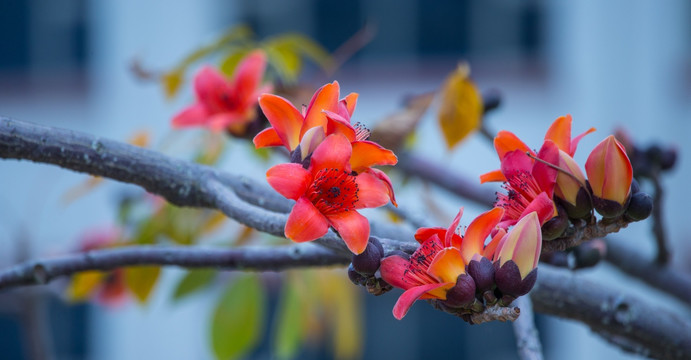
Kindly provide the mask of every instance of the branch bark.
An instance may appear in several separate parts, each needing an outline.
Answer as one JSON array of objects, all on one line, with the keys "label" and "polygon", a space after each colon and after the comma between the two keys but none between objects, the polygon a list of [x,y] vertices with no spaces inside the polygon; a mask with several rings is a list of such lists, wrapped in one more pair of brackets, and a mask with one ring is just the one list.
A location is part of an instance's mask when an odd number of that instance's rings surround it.
[{"label": "branch bark", "polygon": [[521,309],[521,316],[516,319],[513,324],[514,335],[516,339],[518,353],[521,360],[543,360],[542,346],[539,338],[539,334],[535,325],[531,299],[525,295],[516,299],[514,303],[517,307]]}]

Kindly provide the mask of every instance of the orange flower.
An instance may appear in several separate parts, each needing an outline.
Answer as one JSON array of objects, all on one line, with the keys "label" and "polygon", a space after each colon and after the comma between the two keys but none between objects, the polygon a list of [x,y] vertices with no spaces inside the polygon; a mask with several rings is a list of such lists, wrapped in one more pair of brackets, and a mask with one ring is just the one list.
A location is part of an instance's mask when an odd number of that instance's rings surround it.
[{"label": "orange flower", "polygon": [[606,217],[614,217],[622,214],[629,199],[631,194],[631,185],[633,176],[633,172],[631,164],[624,148],[615,138],[612,134],[596,146],[590,154],[585,165],[587,175],[594,196],[595,206],[599,213]]},{"label": "orange flower", "polygon": [[218,71],[208,66],[204,66],[195,76],[194,85],[197,102],[175,115],[172,121],[173,128],[196,126],[205,126],[215,131],[227,129],[236,132],[242,132],[248,123],[255,119],[256,115],[255,107],[259,94],[270,90],[270,86],[261,87],[260,83],[266,68],[266,54],[260,50],[255,50],[245,57],[238,66],[230,82]]},{"label": "orange flower", "polygon": [[297,163],[278,164],[267,171],[267,180],[273,188],[287,198],[296,200],[285,227],[285,236],[296,242],[312,241],[326,234],[330,225],[336,230],[352,252],[356,254],[362,253],[366,247],[370,232],[368,220],[355,210],[383,206],[389,201],[389,192],[386,185],[377,176],[366,172],[354,176],[350,162],[353,150],[350,141],[342,134],[334,134],[327,137],[314,151],[308,169]]}]

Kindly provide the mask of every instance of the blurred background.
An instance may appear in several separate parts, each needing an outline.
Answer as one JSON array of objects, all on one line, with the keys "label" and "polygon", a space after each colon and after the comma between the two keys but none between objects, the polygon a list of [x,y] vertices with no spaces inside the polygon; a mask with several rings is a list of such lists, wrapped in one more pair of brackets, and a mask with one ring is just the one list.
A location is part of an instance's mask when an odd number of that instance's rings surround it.
[{"label": "blurred background", "polygon": [[[666,179],[665,219],[674,252],[673,264],[689,269],[689,224],[686,208],[691,198],[686,190],[691,149],[688,145],[691,80],[691,5],[683,1],[558,1],[400,0],[339,2],[309,0],[179,1],[69,1],[9,0],[0,2],[0,114],[25,121],[73,129],[123,141],[139,130],[149,131],[155,144],[170,134],[170,118],[194,98],[188,86],[172,101],[166,100],[159,85],[140,81],[130,69],[135,60],[152,69],[169,69],[191,51],[236,24],[246,23],[261,37],[287,32],[302,32],[333,51],[367,23],[375,29],[373,40],[329,78],[307,77],[315,86],[337,79],[345,92],[360,92],[355,119],[371,126],[398,109],[406,95],[436,90],[461,59],[470,63],[473,79],[481,90],[499,89],[503,105],[486,119],[489,128],[512,130],[528,144],[538,144],[554,118],[571,113],[576,134],[594,125],[599,131],[583,140],[575,159],[582,164],[591,148],[618,126],[625,127],[637,142],[678,144],[680,161],[674,173]],[[207,326],[218,292],[214,289],[181,302],[170,302],[170,292],[183,270],[166,269],[147,305],[130,302],[113,309],[95,305],[68,305],[54,292],[30,289],[25,292],[0,294],[0,354],[9,360],[39,356],[42,349],[30,348],[41,341],[60,359],[212,359]],[[118,193],[133,188],[111,182],[67,206],[60,200],[64,193],[87,177],[55,167],[4,160],[0,164],[0,263],[4,268],[22,259],[44,257],[74,250],[83,231],[114,221]],[[417,304],[402,322],[390,316],[398,291],[376,298],[357,288],[363,326],[360,353],[364,358],[472,357],[517,358],[510,324],[468,325],[425,304]],[[472,178],[498,166],[491,144],[480,136],[472,136],[452,152],[445,148],[431,108],[421,125],[415,151]],[[610,346],[579,323],[538,316],[546,358],[575,359],[621,359],[636,358]],[[603,265],[576,275],[603,281],[689,316],[688,308]],[[221,168],[262,180],[266,165],[252,162],[246,144],[230,143]],[[654,249],[648,221],[631,225],[618,236],[651,253]],[[432,190],[449,219],[465,204],[467,221],[484,210],[440,191]],[[421,216],[420,183],[397,189],[400,206]],[[261,344],[248,358],[270,358],[271,328],[267,322]],[[299,358],[329,358],[333,356],[326,345],[301,352]],[[45,315],[49,327],[34,325]]]}]

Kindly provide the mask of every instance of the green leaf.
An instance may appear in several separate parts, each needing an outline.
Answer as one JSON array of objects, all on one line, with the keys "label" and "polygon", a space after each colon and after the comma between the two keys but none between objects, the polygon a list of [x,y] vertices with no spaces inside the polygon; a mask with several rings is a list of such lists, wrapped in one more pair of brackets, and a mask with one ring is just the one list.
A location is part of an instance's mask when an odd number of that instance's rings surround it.
[{"label": "green leaf", "polygon": [[257,344],[263,329],[264,321],[265,295],[262,287],[256,275],[240,275],[226,289],[214,311],[211,326],[211,339],[213,351],[217,359],[228,359],[237,358],[247,353]]},{"label": "green leaf", "polygon": [[327,71],[333,67],[333,59],[326,49],[316,42],[308,37],[301,34],[287,34],[279,37],[279,40],[286,43],[299,52],[316,63],[325,70]]},{"label": "green leaf", "polygon": [[294,281],[285,281],[283,285],[283,292],[277,317],[276,329],[273,346],[275,356],[280,359],[289,359],[294,358],[299,349],[304,337],[305,321],[305,312],[303,308],[303,302],[297,287]]},{"label": "green leaf", "polygon": [[217,272],[216,270],[208,269],[200,269],[198,270],[190,270],[180,281],[176,287],[173,296],[176,301],[184,298],[198,291],[203,289],[215,279]]},{"label": "green leaf", "polygon": [[221,62],[220,67],[221,72],[225,74],[226,76],[231,77],[240,62],[249,52],[251,48],[245,48],[233,47],[223,59]]},{"label": "green leaf", "polygon": [[139,266],[137,267],[130,267],[125,269],[125,280],[128,288],[140,303],[145,303],[151,294],[160,274],[160,267],[144,266]]},{"label": "green leaf", "polygon": [[274,41],[266,44],[264,48],[268,55],[269,61],[277,71],[279,76],[285,81],[289,83],[294,83],[296,82],[302,66],[302,61],[299,55],[296,51],[290,44],[283,42],[278,42]]}]

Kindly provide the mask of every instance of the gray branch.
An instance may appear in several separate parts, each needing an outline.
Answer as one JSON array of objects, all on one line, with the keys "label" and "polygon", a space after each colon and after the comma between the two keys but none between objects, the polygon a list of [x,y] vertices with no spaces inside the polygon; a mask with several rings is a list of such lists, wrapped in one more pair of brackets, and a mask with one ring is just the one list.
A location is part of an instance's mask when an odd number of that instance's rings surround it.
[{"label": "gray branch", "polygon": [[539,337],[539,334],[535,325],[531,299],[525,295],[516,299],[514,303],[517,307],[521,309],[521,315],[513,323],[514,335],[516,339],[518,353],[521,360],[543,360],[542,347]]},{"label": "gray branch", "polygon": [[23,285],[32,285],[45,284],[58,277],[71,275],[80,272],[94,270],[107,271],[122,267],[151,265],[162,266],[176,266],[188,268],[216,268],[226,270],[261,271],[280,271],[290,268],[316,266],[341,265],[348,264],[351,257],[346,254],[333,251],[309,244],[266,247],[250,247],[229,249],[161,246],[136,246],[92,251],[43,260],[25,262],[0,272],[0,290]]}]

